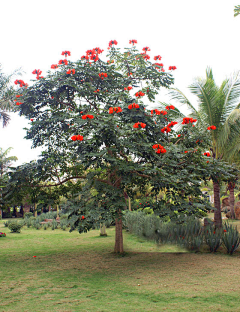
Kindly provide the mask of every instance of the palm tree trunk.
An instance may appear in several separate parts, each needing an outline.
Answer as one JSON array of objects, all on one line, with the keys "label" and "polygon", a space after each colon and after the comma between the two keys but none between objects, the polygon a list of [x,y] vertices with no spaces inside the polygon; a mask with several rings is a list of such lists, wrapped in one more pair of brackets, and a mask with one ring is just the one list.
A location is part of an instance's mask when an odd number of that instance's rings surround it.
[{"label": "palm tree trunk", "polygon": [[235,199],[234,194],[234,190],[235,184],[231,182],[228,183],[228,188],[230,193],[229,200],[231,214],[231,218],[234,219],[235,219],[234,205]]},{"label": "palm tree trunk", "polygon": [[115,245],[114,252],[116,253],[120,253],[122,254],[124,252],[123,247],[123,243],[122,226],[122,217],[120,212],[115,221],[116,222],[115,229]]},{"label": "palm tree trunk", "polygon": [[216,210],[214,210],[214,219],[215,227],[219,228],[222,227],[222,217],[221,213],[220,196],[220,187],[219,182],[213,182],[214,192],[214,206]]}]

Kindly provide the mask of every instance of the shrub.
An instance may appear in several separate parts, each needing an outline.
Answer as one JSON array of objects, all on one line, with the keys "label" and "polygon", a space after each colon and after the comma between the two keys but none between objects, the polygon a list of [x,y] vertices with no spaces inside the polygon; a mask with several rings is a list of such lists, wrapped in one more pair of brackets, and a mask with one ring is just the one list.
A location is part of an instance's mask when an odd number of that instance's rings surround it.
[{"label": "shrub", "polygon": [[6,233],[0,232],[0,237],[6,237]]},{"label": "shrub", "polygon": [[220,246],[222,242],[222,230],[217,228],[215,230],[214,226],[208,225],[204,230],[204,235],[206,244],[209,246],[211,252],[216,252],[217,250]]},{"label": "shrub", "polygon": [[24,214],[24,218],[28,219],[29,218],[33,216],[33,213],[31,212],[27,212]]},{"label": "shrub", "polygon": [[23,224],[19,222],[13,222],[9,223],[8,227],[11,231],[11,233],[20,233],[21,229],[23,226]]},{"label": "shrub", "polygon": [[7,226],[9,225],[11,221],[10,221],[6,220],[8,221],[3,222],[5,227],[9,227]]},{"label": "shrub", "polygon": [[233,225],[230,225],[226,222],[223,226],[223,231],[222,240],[224,245],[226,249],[228,254],[232,255],[233,253],[238,247],[240,243],[240,237],[237,227],[233,227]]},{"label": "shrub", "polygon": [[48,226],[47,224],[44,224],[43,228],[45,229],[43,230],[47,230]]}]

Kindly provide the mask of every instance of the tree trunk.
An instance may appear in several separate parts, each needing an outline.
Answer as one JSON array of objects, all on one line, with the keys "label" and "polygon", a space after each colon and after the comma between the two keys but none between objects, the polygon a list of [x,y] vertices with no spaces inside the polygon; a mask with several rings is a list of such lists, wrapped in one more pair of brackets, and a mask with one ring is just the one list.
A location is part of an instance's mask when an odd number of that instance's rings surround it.
[{"label": "tree trunk", "polygon": [[59,217],[59,205],[57,205],[57,217]]},{"label": "tree trunk", "polygon": [[115,221],[116,221],[115,230],[115,245],[114,252],[117,253],[122,253],[124,252],[123,247],[123,243],[122,226],[122,217],[123,216],[119,215],[118,216]]},{"label": "tree trunk", "polygon": [[105,223],[101,223],[100,226],[100,236],[107,236]]},{"label": "tree trunk", "polygon": [[35,202],[34,207],[34,212],[35,212],[34,216],[37,217],[37,204]]},{"label": "tree trunk", "polygon": [[218,182],[213,182],[214,192],[214,206],[216,210],[214,210],[214,219],[215,227],[220,228],[222,227],[222,217],[221,213],[220,196],[220,187]]},{"label": "tree trunk", "polygon": [[231,218],[234,219],[235,219],[234,204],[235,203],[234,190],[235,184],[231,182],[228,183],[228,188],[230,193],[229,200],[230,209],[231,213]]},{"label": "tree trunk", "polygon": [[129,211],[132,211],[131,206],[131,201],[130,197],[128,197],[129,205]]}]

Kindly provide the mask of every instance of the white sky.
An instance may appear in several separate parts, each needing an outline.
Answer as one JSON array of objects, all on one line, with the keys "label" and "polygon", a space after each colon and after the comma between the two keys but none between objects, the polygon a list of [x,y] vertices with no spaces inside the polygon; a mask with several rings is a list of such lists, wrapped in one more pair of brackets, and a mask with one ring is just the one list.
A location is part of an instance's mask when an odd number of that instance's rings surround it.
[{"label": "white sky", "polygon": [[[1,2],[0,11],[1,46],[0,53],[0,61],[4,73],[9,74],[16,69],[21,67],[25,74],[20,78],[27,82],[35,77],[31,74],[34,69],[41,69],[44,75],[51,65],[62,59],[61,52],[65,50],[71,51],[71,60],[75,61],[83,55],[87,49],[98,47],[107,51],[108,41],[113,40],[118,40],[118,47],[129,47],[129,39],[137,39],[139,51],[147,45],[151,48],[150,56],[161,54],[165,70],[172,65],[176,66],[177,70],[173,72],[175,79],[174,87],[178,88],[186,94],[194,104],[195,99],[187,88],[196,77],[204,77],[207,66],[211,66],[216,81],[219,85],[225,78],[240,70],[239,36],[240,30],[240,16],[233,18],[234,6],[240,4],[240,1],[224,0],[204,0],[200,1],[186,0],[150,0],[146,1],[126,0],[117,1],[101,0],[84,1],[78,0],[47,0],[36,1],[30,0],[10,0]],[[0,127],[0,147],[4,148],[13,147],[10,155],[16,155],[19,160],[16,165],[36,159],[41,150],[31,150],[31,141],[24,139],[25,132],[22,128],[28,126],[28,120],[12,113],[11,123],[4,129]],[[159,95],[159,100],[168,101],[167,92],[163,90]]]}]

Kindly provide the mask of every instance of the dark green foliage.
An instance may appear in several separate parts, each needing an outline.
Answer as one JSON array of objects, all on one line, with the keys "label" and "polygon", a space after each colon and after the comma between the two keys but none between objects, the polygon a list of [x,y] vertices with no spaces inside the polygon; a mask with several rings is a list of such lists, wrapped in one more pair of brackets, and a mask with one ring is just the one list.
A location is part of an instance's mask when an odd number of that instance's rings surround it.
[{"label": "dark green foliage", "polygon": [[216,252],[219,247],[221,246],[222,242],[222,229],[216,228],[214,226],[208,225],[210,226],[206,226],[206,227],[204,230],[204,238],[206,243],[209,247],[211,252]]},{"label": "dark green foliage", "polygon": [[21,229],[23,226],[23,224],[21,222],[13,221],[9,223],[8,226],[8,227],[12,233],[20,233]]},{"label": "dark green foliage", "polygon": [[29,218],[33,216],[33,213],[31,212],[26,212],[24,215],[25,220],[26,219]]},{"label": "dark green foliage", "polygon": [[234,254],[233,253],[238,247],[240,243],[240,236],[236,226],[235,228],[231,223],[230,226],[227,222],[223,225],[223,229],[224,231],[222,237],[223,244],[230,255]]}]

